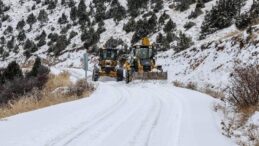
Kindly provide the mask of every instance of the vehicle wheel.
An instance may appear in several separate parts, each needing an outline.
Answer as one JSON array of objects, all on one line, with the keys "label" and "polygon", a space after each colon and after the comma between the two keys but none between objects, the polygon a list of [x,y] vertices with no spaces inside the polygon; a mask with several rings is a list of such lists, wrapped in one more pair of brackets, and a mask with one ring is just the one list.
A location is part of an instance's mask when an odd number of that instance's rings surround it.
[{"label": "vehicle wheel", "polygon": [[126,75],[125,78],[126,78],[125,81],[127,85],[131,80],[131,76],[130,71],[126,71]]},{"label": "vehicle wheel", "polygon": [[119,69],[117,71],[117,81],[123,81],[123,70]]},{"label": "vehicle wheel", "polygon": [[92,78],[93,81],[98,81],[99,77],[99,73],[98,69],[95,68],[93,71]]}]

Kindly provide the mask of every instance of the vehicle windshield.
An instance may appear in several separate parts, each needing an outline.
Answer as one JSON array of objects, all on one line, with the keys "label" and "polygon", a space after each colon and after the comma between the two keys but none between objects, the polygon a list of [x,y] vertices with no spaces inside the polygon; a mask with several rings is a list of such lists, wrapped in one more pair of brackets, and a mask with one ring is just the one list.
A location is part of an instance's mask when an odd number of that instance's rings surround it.
[{"label": "vehicle windshield", "polygon": [[144,47],[140,47],[142,48],[137,48],[136,51],[136,56],[139,58],[143,59],[147,59],[152,57],[152,49]]},{"label": "vehicle windshield", "polygon": [[102,50],[100,54],[101,61],[102,60],[116,60],[117,58],[116,59],[117,55],[117,51],[115,50]]}]

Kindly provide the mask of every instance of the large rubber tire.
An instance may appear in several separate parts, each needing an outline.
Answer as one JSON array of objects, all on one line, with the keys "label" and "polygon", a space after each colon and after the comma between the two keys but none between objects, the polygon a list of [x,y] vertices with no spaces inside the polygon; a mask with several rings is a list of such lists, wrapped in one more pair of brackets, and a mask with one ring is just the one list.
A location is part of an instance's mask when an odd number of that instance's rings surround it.
[{"label": "large rubber tire", "polygon": [[129,84],[131,81],[131,75],[130,71],[126,71],[125,80],[126,84]]},{"label": "large rubber tire", "polygon": [[98,69],[94,69],[93,71],[92,78],[93,81],[98,81],[99,77],[99,73]]},{"label": "large rubber tire", "polygon": [[117,72],[117,79],[118,83],[119,81],[123,81],[123,70],[122,69],[118,69]]}]

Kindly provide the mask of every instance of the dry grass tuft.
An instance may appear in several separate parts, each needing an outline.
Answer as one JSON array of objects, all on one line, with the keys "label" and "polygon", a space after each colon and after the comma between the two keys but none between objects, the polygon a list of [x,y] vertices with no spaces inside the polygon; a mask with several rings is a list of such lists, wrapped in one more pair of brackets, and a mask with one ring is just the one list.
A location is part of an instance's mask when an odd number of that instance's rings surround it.
[{"label": "dry grass tuft", "polygon": [[35,89],[31,92],[25,95],[18,100],[10,101],[7,105],[0,107],[0,118],[8,117],[17,114],[30,111],[41,108],[57,104],[75,100],[80,98],[89,96],[92,92],[94,89],[93,85],[92,85],[88,83],[84,80],[79,80],[77,83],[73,84],[70,80],[69,78],[70,76],[68,72],[62,72],[61,74],[57,75],[49,75],[49,79],[48,81],[42,90]]},{"label": "dry grass tuft", "polygon": [[175,80],[177,81],[174,81],[172,82],[174,86],[179,87],[185,87],[185,86],[182,82]]},{"label": "dry grass tuft", "polygon": [[207,94],[208,95],[209,95],[215,98],[224,99],[225,98],[225,94],[222,92],[214,90],[208,87],[207,87],[203,89],[202,88],[202,92]]},{"label": "dry grass tuft", "polygon": [[72,82],[70,80],[70,74],[66,71],[63,72],[58,75],[51,75],[50,74],[49,79],[45,86],[44,90],[51,91],[60,87],[64,87],[72,85]]}]

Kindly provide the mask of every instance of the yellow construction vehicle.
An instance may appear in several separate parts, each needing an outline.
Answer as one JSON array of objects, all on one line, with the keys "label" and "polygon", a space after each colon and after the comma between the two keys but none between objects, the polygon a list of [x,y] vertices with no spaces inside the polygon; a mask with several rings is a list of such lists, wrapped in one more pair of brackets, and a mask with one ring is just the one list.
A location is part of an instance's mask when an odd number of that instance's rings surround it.
[{"label": "yellow construction vehicle", "polygon": [[95,65],[93,70],[92,79],[94,81],[98,81],[99,77],[104,76],[112,77],[117,79],[117,81],[122,81],[123,79],[123,69],[118,67],[118,60],[117,62],[118,56],[118,50],[114,49],[109,49],[103,48],[105,49],[100,49],[99,54],[98,53],[99,59],[98,64]]},{"label": "yellow construction vehicle", "polygon": [[157,65],[155,59],[156,52],[156,48],[152,45],[151,46],[150,42],[148,38],[143,38],[142,40],[142,44],[131,47],[131,54],[127,62],[124,64],[125,76],[126,83],[128,83],[133,80],[167,80],[167,72],[163,72],[162,66]]}]

